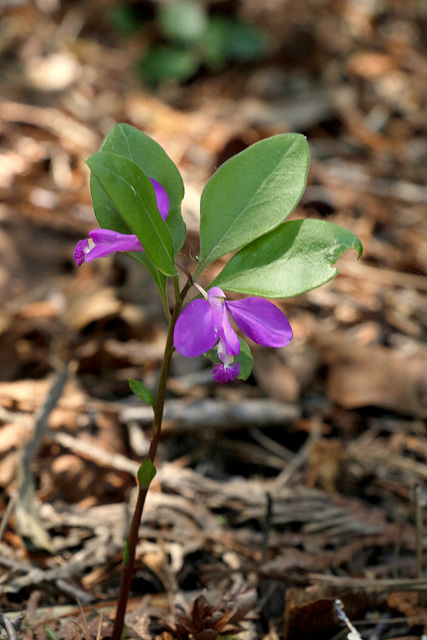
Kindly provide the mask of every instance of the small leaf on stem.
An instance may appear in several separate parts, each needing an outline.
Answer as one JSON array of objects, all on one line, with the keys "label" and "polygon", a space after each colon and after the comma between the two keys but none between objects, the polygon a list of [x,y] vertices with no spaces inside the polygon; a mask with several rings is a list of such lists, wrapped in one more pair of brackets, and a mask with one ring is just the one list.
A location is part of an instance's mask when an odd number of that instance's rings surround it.
[{"label": "small leaf on stem", "polygon": [[141,382],[134,379],[129,379],[129,386],[131,390],[136,396],[140,398],[141,401],[150,406],[154,407],[155,403],[155,398],[153,393]]},{"label": "small leaf on stem", "polygon": [[156,474],[156,468],[151,460],[147,459],[143,463],[140,467],[137,474],[138,480],[140,487],[148,489],[151,482]]}]

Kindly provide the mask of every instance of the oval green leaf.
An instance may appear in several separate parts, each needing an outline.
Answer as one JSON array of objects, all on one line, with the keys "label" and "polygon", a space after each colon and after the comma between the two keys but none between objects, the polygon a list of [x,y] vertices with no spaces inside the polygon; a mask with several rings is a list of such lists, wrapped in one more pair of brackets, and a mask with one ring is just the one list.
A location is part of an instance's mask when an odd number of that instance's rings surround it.
[{"label": "oval green leaf", "polygon": [[275,228],[293,211],[304,192],[309,165],[309,149],[304,136],[297,134],[281,134],[256,143],[225,162],[209,180],[202,194],[201,201],[201,225],[200,229],[201,243],[201,262],[197,273],[222,255],[240,248]]},{"label": "oval green leaf", "polygon": [[192,77],[197,71],[201,63],[200,57],[197,50],[189,49],[183,49],[177,46],[162,45],[149,50],[147,54],[138,64],[138,69],[146,83],[154,87],[167,81],[174,80],[182,83]]},{"label": "oval green leaf", "polygon": [[[185,239],[186,229],[181,213],[181,204],[184,194],[184,185],[179,170],[161,146],[151,138],[134,127],[123,123],[118,123],[113,126],[102,143],[100,150],[114,153],[133,161],[147,176],[156,180],[163,186],[168,195],[170,207],[166,222],[173,239],[175,256],[181,248]],[[91,191],[95,215],[101,227],[118,231],[122,233],[129,233],[129,229],[121,217],[106,193],[92,175],[91,182]]]},{"label": "oval green leaf", "polygon": [[143,488],[148,489],[150,485],[156,474],[156,469],[153,463],[150,459],[146,459],[139,468],[137,474],[139,485]]},{"label": "oval green leaf", "polygon": [[137,235],[147,254],[154,266],[167,276],[172,276],[177,274],[174,262],[174,249],[172,237],[168,228],[158,212],[154,189],[147,175],[132,161],[122,156],[110,152],[100,151],[86,161],[97,181],[132,232]]},{"label": "oval green leaf", "polygon": [[269,298],[284,298],[299,295],[322,285],[336,276],[339,270],[333,266],[346,249],[355,249],[359,258],[362,254],[363,249],[359,238],[351,232],[333,223],[319,220],[298,220],[284,223],[278,228],[256,240],[236,253],[212,284],[233,292]]},{"label": "oval green leaf", "polygon": [[160,4],[158,17],[159,25],[164,35],[169,39],[188,44],[200,41],[203,37],[206,31],[208,24],[208,19],[207,12],[203,4],[195,0],[175,0],[175,2]]},{"label": "oval green leaf", "polygon": [[141,401],[150,406],[154,407],[155,403],[155,398],[153,393],[141,382],[137,380],[133,379],[129,379],[129,386],[131,390],[136,396],[140,398]]}]

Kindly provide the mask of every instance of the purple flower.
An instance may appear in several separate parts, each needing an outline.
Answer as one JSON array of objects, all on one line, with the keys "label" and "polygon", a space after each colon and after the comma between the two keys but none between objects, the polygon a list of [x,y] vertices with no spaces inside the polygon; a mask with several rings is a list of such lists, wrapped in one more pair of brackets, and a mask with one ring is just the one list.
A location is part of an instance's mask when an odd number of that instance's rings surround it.
[{"label": "purple flower", "polygon": [[223,384],[235,381],[240,372],[240,363],[234,363],[234,355],[228,355],[226,352],[225,344],[222,338],[220,338],[217,351],[221,363],[216,364],[213,368],[212,375],[217,383]]},{"label": "purple flower", "polygon": [[235,381],[238,376],[240,371],[240,367],[239,363],[235,363],[231,365],[217,363],[212,370],[212,375],[216,382],[220,384],[224,384]]},{"label": "purple flower", "polygon": [[[129,251],[142,252],[143,248],[136,235],[132,234],[123,234],[112,230],[102,229],[99,229],[89,232],[90,239],[85,239],[78,242],[75,248],[73,257],[79,267],[84,261],[89,263],[96,258],[104,257],[118,251],[125,252]],[[162,185],[150,177],[150,180],[154,188],[158,209],[164,221],[169,213],[169,202],[167,194]]]},{"label": "purple flower", "polygon": [[144,251],[136,235],[130,234],[123,234],[115,231],[104,229],[98,229],[89,232],[90,239],[84,239],[79,241],[75,248],[73,257],[79,267],[84,261],[89,263],[94,259],[107,256],[117,251]]},{"label": "purple flower", "polygon": [[205,299],[194,299],[183,311],[177,321],[174,332],[174,344],[177,351],[188,358],[206,353],[218,342],[218,356],[222,363],[215,366],[213,374],[217,381],[224,382],[234,380],[240,371],[238,363],[232,364],[235,356],[240,353],[240,342],[230,323],[227,312],[229,312],[240,329],[257,344],[273,347],[282,347],[288,345],[294,335],[286,317],[272,302],[259,298],[252,297],[236,301],[227,301],[224,293],[219,287],[213,287],[206,295]]},{"label": "purple flower", "polygon": [[155,180],[151,178],[149,178],[154,188],[157,204],[158,209],[163,220],[165,220],[169,212],[169,201],[167,193],[163,186]]}]

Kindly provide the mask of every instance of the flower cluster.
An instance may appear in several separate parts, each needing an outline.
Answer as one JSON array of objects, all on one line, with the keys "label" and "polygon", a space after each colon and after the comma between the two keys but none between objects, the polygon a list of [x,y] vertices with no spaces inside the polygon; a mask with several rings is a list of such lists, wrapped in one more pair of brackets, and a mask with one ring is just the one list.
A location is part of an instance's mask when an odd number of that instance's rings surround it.
[{"label": "flower cluster", "polygon": [[[178,318],[174,331],[174,346],[179,353],[187,357],[194,357],[207,353],[217,344],[217,353],[220,363],[216,364],[212,372],[214,379],[221,384],[236,380],[240,372],[240,364],[234,360],[240,354],[240,341],[230,322],[228,313],[231,315],[239,329],[257,344],[272,347],[282,347],[288,345],[293,336],[291,327],[285,315],[271,302],[262,298],[251,297],[235,301],[229,301],[221,288],[215,286],[207,292],[195,285],[201,291],[203,298],[194,300],[187,305]],[[140,252],[144,250],[137,236],[132,234],[123,234],[109,229],[97,229],[89,233],[90,238],[79,241],[74,252],[74,259],[78,265],[117,252]],[[162,185],[150,178],[154,188],[158,208],[163,220],[167,217],[169,210],[169,202],[167,194]]]},{"label": "flower cluster", "polygon": [[229,312],[239,329],[257,344],[272,347],[282,347],[288,345],[293,336],[291,327],[285,315],[271,302],[261,298],[252,297],[236,301],[228,301],[223,291],[218,287],[212,287],[203,299],[193,300],[183,311],[177,321],[174,332],[174,344],[177,351],[186,357],[194,357],[206,353],[218,343],[218,357],[222,363],[214,366],[213,375],[217,382],[223,383],[235,380],[239,374],[240,368],[238,363],[234,363],[234,357],[240,353],[240,343],[236,333],[232,327],[228,316]]},{"label": "flower cluster", "polygon": [[[89,263],[94,259],[107,256],[115,252],[142,252],[143,248],[136,235],[132,234],[124,234],[110,230],[100,229],[89,232],[90,238],[79,241],[75,248],[73,257],[79,267],[85,262]],[[164,221],[169,213],[169,202],[167,194],[163,186],[151,177],[150,180],[154,188],[158,209]]]}]

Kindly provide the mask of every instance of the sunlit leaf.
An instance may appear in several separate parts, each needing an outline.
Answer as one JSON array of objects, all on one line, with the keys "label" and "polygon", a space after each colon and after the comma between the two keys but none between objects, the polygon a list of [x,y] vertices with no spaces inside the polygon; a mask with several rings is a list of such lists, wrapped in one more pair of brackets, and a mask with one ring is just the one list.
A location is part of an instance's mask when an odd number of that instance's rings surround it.
[{"label": "sunlit leaf", "polygon": [[359,238],[349,231],[330,222],[317,220],[298,220],[283,223],[280,227],[256,240],[239,251],[228,263],[212,284],[233,292],[269,298],[284,298],[297,295],[323,285],[338,274],[338,269],[333,266],[340,256],[348,249],[355,249],[360,257],[363,250]]},{"label": "sunlit leaf", "polygon": [[172,237],[157,208],[157,203],[153,187],[147,175],[132,161],[122,156],[110,152],[100,151],[89,158],[87,162],[100,187],[104,190],[127,225],[137,236],[154,266],[166,275],[173,275],[177,274],[174,262],[174,250]]},{"label": "sunlit leaf", "polygon": [[309,162],[309,149],[304,136],[297,134],[281,134],[259,142],[233,157],[221,166],[208,182],[201,196],[201,262],[197,271],[198,273],[209,264],[226,253],[236,250],[277,227],[294,209],[301,197],[305,187]]}]

